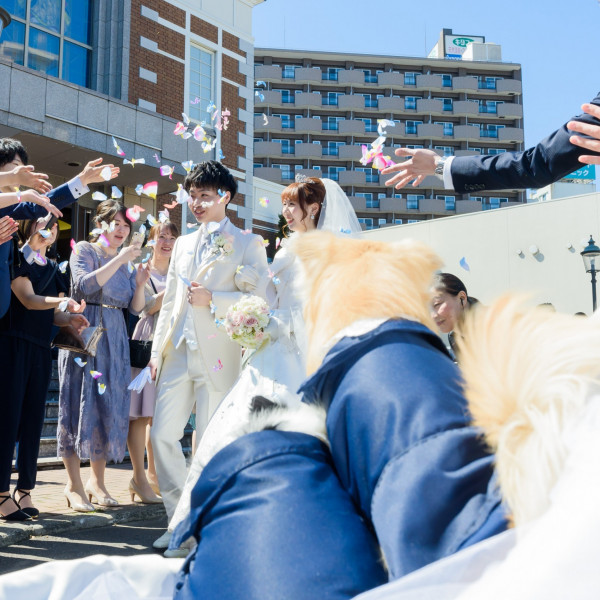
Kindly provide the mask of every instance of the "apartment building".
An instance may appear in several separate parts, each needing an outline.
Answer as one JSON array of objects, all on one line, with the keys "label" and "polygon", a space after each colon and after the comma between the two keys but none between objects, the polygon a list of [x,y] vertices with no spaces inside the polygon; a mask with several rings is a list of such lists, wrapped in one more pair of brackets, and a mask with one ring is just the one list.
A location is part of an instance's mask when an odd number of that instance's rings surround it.
[{"label": "apartment building", "polygon": [[384,154],[392,156],[395,147],[430,148],[442,155],[496,154],[523,148],[523,119],[521,69],[520,64],[500,62],[500,46],[485,43],[484,36],[458,36],[445,28],[429,57],[403,57],[255,48],[255,80],[262,83],[255,88],[254,137],[254,175],[281,184],[289,184],[298,172],[336,180],[348,195],[364,227],[368,229],[508,206],[526,201],[523,194],[513,189],[497,193],[459,194],[445,189],[440,178],[430,176],[416,188],[411,186],[397,190],[384,187],[385,177],[371,167],[360,165],[361,144],[370,144],[377,136],[377,120],[385,118],[396,122],[395,127],[389,127]]},{"label": "apartment building", "polygon": [[[254,48],[251,30],[253,8],[264,0],[124,0],[2,0],[1,4],[10,17],[0,36],[0,137],[16,137],[23,141],[37,170],[48,172],[54,185],[72,178],[89,159],[102,156],[106,162],[121,163],[121,174],[116,181],[127,206],[138,204],[154,214],[174,198],[171,194],[186,175],[181,163],[218,157],[237,177],[240,190],[229,211],[233,221],[245,228],[252,226],[252,177]],[[61,243],[86,238],[97,203],[88,194],[66,212],[61,227]],[[172,133],[183,111],[191,118],[192,124],[207,121],[207,132],[216,139],[216,148],[207,154],[194,138],[185,140]],[[230,109],[228,129],[216,129],[206,109],[212,101],[219,110]],[[136,195],[135,185],[158,180],[158,199]],[[128,158],[145,159],[145,164],[123,165],[112,144],[114,136]],[[171,211],[172,218],[183,225],[183,233],[187,233],[185,204]],[[175,167],[171,178],[159,175],[160,164]],[[110,195],[109,185],[97,188]]]}]

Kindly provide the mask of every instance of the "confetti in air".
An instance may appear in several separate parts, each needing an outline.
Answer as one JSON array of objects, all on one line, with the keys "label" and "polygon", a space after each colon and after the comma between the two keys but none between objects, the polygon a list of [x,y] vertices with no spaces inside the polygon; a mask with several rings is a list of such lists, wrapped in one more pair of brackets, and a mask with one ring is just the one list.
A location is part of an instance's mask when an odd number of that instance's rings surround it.
[{"label": "confetti in air", "polygon": [[470,272],[470,267],[465,257],[462,257],[459,262],[459,265],[465,270],[469,272]]},{"label": "confetti in air", "polygon": [[76,357],[74,360],[74,361],[79,367],[83,368],[87,363],[87,361],[83,361],[80,357]]},{"label": "confetti in air", "polygon": [[102,375],[102,373],[98,371],[92,370],[91,369],[90,374],[93,377],[91,378],[97,379],[101,377]]},{"label": "confetti in air", "polygon": [[106,166],[101,170],[100,175],[104,181],[109,181],[112,177],[112,171],[110,167]]},{"label": "confetti in air", "polygon": [[118,155],[122,157],[126,155],[126,153],[121,149],[116,140],[113,136],[112,139],[112,141]]},{"label": "confetti in air", "polygon": [[214,372],[218,371],[222,369],[223,369],[223,365],[220,359],[218,359],[218,361],[216,365],[212,367]]},{"label": "confetti in air", "polygon": [[99,395],[103,395],[105,393],[106,389],[106,385],[102,383],[98,383],[98,393]]},{"label": "confetti in air", "polygon": [[130,160],[126,159],[123,160],[123,164],[130,164],[133,168],[137,164],[145,164],[145,160],[144,158],[136,159],[134,158]]}]

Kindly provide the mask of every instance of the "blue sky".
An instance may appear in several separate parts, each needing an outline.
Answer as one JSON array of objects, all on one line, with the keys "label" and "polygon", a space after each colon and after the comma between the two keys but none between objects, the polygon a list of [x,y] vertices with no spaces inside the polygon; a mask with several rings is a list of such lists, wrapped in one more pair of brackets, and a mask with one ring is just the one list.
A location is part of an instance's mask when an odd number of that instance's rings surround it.
[{"label": "blue sky", "polygon": [[459,34],[484,35],[487,41],[501,44],[503,61],[522,63],[525,142],[527,146],[533,145],[578,112],[581,104],[592,99],[600,90],[600,0],[502,0],[498,2],[479,0],[412,0],[268,0],[253,10],[253,29],[256,47],[317,50],[413,56],[426,56],[437,40],[441,29],[448,28]]}]

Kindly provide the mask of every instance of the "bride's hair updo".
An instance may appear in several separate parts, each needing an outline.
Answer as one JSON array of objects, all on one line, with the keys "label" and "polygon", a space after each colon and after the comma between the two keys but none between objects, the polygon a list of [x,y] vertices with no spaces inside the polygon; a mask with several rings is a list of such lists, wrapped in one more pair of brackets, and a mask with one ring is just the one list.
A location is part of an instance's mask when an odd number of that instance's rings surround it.
[{"label": "bride's hair updo", "polygon": [[300,182],[295,182],[286,187],[282,193],[282,201],[286,200],[295,202],[301,207],[304,220],[308,214],[308,207],[310,204],[317,203],[319,207],[315,215],[315,224],[318,222],[326,192],[324,184],[320,179],[307,177]]}]

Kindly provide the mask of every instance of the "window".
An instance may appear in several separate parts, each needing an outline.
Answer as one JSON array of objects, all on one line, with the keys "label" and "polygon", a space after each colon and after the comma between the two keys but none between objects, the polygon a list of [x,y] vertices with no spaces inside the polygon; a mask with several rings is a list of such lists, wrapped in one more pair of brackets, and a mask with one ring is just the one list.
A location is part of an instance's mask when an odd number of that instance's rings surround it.
[{"label": "window", "polygon": [[326,176],[334,181],[338,181],[339,177],[339,173],[346,170],[346,167],[337,167],[329,166],[328,169],[327,173],[329,174]]},{"label": "window", "polygon": [[491,197],[489,198],[491,209],[500,208],[501,204],[504,203],[508,203],[508,198],[501,198]]},{"label": "window", "polygon": [[408,144],[404,147],[414,149],[422,149],[423,147],[423,145],[417,144]]},{"label": "window", "polygon": [[323,148],[323,155],[335,156],[339,156],[339,147],[344,146],[346,142],[335,142],[329,141],[326,148]]},{"label": "window", "polygon": [[403,224],[403,219],[399,219],[397,218],[395,219],[394,220],[394,224],[399,225]]},{"label": "window", "polygon": [[292,140],[288,139],[283,139],[273,138],[272,142],[280,143],[282,147],[282,154],[293,154],[295,153],[295,149],[293,145],[292,144]]},{"label": "window", "polygon": [[478,147],[472,147],[468,149],[474,152],[479,152],[481,155],[482,149]]},{"label": "window", "polygon": [[284,164],[274,164],[272,165],[274,168],[278,168],[282,171],[281,172],[282,179],[287,180],[294,179],[294,173],[292,169],[292,165]]},{"label": "window", "polygon": [[445,210],[452,211],[456,210],[455,209],[455,196],[436,195],[436,199],[445,201]]},{"label": "window", "polygon": [[402,194],[396,193],[395,193],[393,197],[396,198],[400,199],[402,198]]},{"label": "window", "polygon": [[359,223],[360,223],[365,225],[365,229],[369,230],[374,228],[373,223],[373,219],[371,218],[358,218]]},{"label": "window", "polygon": [[386,193],[378,193],[378,196],[377,194],[378,199],[385,199],[387,197]]},{"label": "window", "polygon": [[479,100],[479,113],[487,113],[496,114],[498,105],[503,103],[502,101],[484,100]]},{"label": "window", "polygon": [[332,130],[337,131],[339,128],[339,121],[345,120],[344,117],[336,117],[330,116],[328,117],[327,118],[327,122],[323,122],[322,126],[323,130]]},{"label": "window", "polygon": [[407,224],[416,223],[420,222],[418,221],[420,220],[412,219],[408,219],[407,222]]},{"label": "window", "polygon": [[454,154],[454,147],[446,146],[435,146],[434,149],[443,151],[445,157],[446,156],[453,156]]},{"label": "window", "polygon": [[[370,169],[366,170],[365,174],[366,176],[366,182],[369,183],[379,183],[379,172],[375,169]],[[379,205],[379,200],[377,200],[377,205]]]},{"label": "window", "polygon": [[359,94],[362,95],[365,99],[365,107],[369,108],[378,106],[378,100],[371,97],[371,94]]},{"label": "window", "polygon": [[[14,62],[85,87],[90,87],[91,59],[91,0],[12,0],[1,4],[12,16],[12,23],[2,31],[0,39],[0,57],[4,57]],[[25,20],[29,13],[29,21]]]},{"label": "window", "polygon": [[282,77],[285,78],[295,79],[295,70],[296,68],[300,68],[300,65],[284,65],[282,73]]},{"label": "window", "polygon": [[280,91],[281,93],[281,97],[282,103],[294,103],[295,101],[295,96],[290,90],[286,90],[282,89],[283,90],[273,90],[276,91]]},{"label": "window", "polygon": [[483,76],[478,76],[478,89],[496,89],[496,81],[503,78],[499,77]]},{"label": "window", "polygon": [[338,72],[342,69],[338,68],[329,67],[326,72],[322,72],[322,80],[338,81]]},{"label": "window", "polygon": [[492,155],[496,155],[505,153],[506,151],[505,149],[499,148],[488,148],[490,149],[486,149],[486,154]]},{"label": "window", "polygon": [[443,110],[446,111],[453,111],[453,99],[451,98],[436,98],[437,100],[441,100],[443,104]]},{"label": "window", "polygon": [[379,218],[378,221],[378,225],[379,227],[383,226],[387,224],[387,220],[384,218]]},{"label": "window", "polygon": [[442,74],[442,86],[445,87],[452,87],[452,75],[448,74]]},{"label": "window", "polygon": [[322,102],[323,105],[330,105],[337,106],[338,104],[338,97],[344,95],[343,93],[337,92],[328,92],[326,97],[323,97]]},{"label": "window", "polygon": [[363,71],[365,76],[365,80],[364,78],[365,83],[377,83],[378,80],[376,75],[372,75],[372,73],[370,69],[363,69]]},{"label": "window", "polygon": [[475,201],[481,202],[483,201],[483,197],[477,196],[470,196],[470,200]]},{"label": "window", "polygon": [[408,110],[415,110],[417,107],[417,100],[421,99],[421,97],[407,96],[405,98],[405,109]]},{"label": "window", "polygon": [[499,129],[504,128],[504,125],[486,124],[481,123],[480,125],[480,136],[483,137],[497,138]]},{"label": "window", "polygon": [[[214,96],[213,91],[214,69],[214,54],[196,45],[191,45],[190,50],[190,83],[188,103],[188,114],[190,118],[198,122],[208,119],[206,109]],[[199,102],[195,100],[198,98]]]},{"label": "window", "polygon": [[275,112],[272,116],[281,118],[281,127],[284,128],[295,128],[295,120],[293,119],[293,115],[287,114],[275,114]]},{"label": "window", "polygon": [[356,120],[362,120],[365,124],[365,130],[367,133],[370,132],[376,132],[377,130],[377,124],[372,122],[372,119],[368,118],[360,118]]},{"label": "window", "polygon": [[419,201],[424,199],[426,197],[423,195],[411,194],[407,194],[407,209],[413,209],[418,210],[419,208]]},{"label": "window", "polygon": [[404,75],[404,85],[416,85],[416,77],[421,73],[411,72],[406,72]]},{"label": "window", "polygon": [[254,169],[262,168],[263,166],[263,164],[261,163],[254,163],[253,166]]},{"label": "window", "polygon": [[435,124],[438,124],[443,126],[443,135],[446,136],[453,136],[454,132],[454,123],[450,122],[435,122]]},{"label": "window", "polygon": [[418,125],[423,124],[423,121],[419,121],[407,120],[405,126],[405,133],[408,134],[417,134],[417,129]]},{"label": "window", "polygon": [[361,197],[366,199],[367,200],[373,200],[373,193],[368,193],[360,192],[355,194],[356,197]]},{"label": "window", "polygon": [[380,200],[378,199],[370,199],[372,200],[367,200],[366,207],[368,208],[375,209],[379,209],[380,207]]}]

